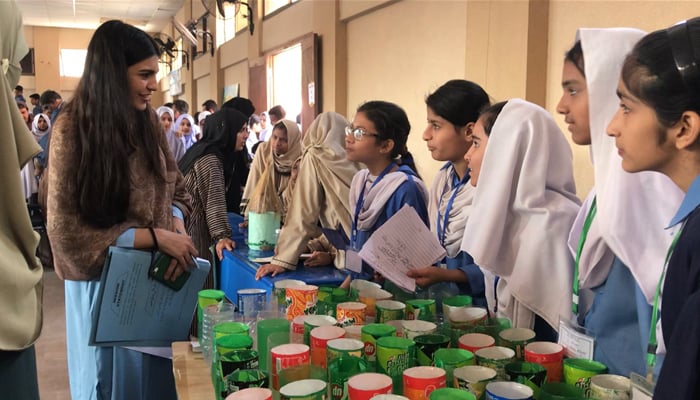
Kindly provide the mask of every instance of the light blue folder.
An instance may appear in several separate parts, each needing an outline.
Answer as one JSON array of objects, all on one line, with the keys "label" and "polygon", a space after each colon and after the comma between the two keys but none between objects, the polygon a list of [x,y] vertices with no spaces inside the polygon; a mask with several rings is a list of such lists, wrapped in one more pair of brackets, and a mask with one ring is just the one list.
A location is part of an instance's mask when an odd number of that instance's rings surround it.
[{"label": "light blue folder", "polygon": [[188,340],[189,328],[196,308],[198,293],[202,288],[210,270],[210,263],[206,260],[196,258],[196,268],[190,269],[190,277],[178,292],[148,277],[148,271],[152,258],[150,252],[116,247],[110,247],[101,278],[96,306],[93,312],[93,321],[89,345],[118,346],[170,346],[173,341]]}]

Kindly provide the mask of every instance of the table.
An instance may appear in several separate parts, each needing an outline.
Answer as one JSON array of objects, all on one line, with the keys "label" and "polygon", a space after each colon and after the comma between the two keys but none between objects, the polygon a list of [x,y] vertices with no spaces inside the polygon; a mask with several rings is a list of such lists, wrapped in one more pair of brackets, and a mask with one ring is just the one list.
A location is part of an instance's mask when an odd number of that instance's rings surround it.
[{"label": "table", "polygon": [[212,400],[216,398],[211,377],[210,369],[204,360],[202,353],[196,353],[192,352],[190,342],[172,342],[173,360],[173,370],[178,400]]},{"label": "table", "polygon": [[[290,271],[280,274],[275,277],[267,276],[255,281],[255,274],[260,264],[250,261],[247,247],[237,244],[237,248],[231,252],[224,250],[224,258],[221,263],[220,282],[221,289],[233,303],[237,305],[237,292],[241,289],[255,288],[264,289],[271,293],[275,281],[286,279],[297,279],[313,285],[322,286],[338,286],[344,281],[347,275],[344,271],[339,270],[333,266],[305,268],[301,262],[295,271]],[[255,252],[253,258],[263,256],[271,256],[272,252],[263,253]]]}]

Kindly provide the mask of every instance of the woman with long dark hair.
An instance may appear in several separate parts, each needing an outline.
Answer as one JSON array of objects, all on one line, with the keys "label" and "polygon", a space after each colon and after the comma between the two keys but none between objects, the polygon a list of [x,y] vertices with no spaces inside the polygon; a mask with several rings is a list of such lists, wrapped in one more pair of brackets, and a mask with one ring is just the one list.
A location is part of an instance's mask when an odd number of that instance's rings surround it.
[{"label": "woman with long dark hair", "polygon": [[171,360],[167,357],[168,349],[135,351],[120,347],[88,346],[92,315],[100,285],[99,281],[108,247],[113,245],[134,248],[157,249],[173,258],[165,278],[174,280],[186,270],[197,253],[190,238],[184,233],[183,214],[189,214],[190,199],[186,191],[183,178],[171,154],[155,113],[150,105],[151,95],[157,88],[159,49],[147,34],[139,29],[119,21],[108,21],[96,30],[89,44],[84,72],[73,98],[56,121],[51,139],[48,190],[48,232],[53,248],[56,272],[65,283],[68,366],[72,399],[167,399],[176,397]]}]

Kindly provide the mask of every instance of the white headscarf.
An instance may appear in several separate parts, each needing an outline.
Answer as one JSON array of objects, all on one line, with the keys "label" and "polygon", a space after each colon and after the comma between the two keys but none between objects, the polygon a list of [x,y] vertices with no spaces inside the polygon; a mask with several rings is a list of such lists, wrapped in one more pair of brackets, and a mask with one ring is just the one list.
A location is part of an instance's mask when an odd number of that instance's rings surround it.
[{"label": "white headscarf", "polygon": [[[496,120],[489,138],[470,215],[465,230],[474,234],[464,236],[462,249],[472,255],[477,263],[485,272],[485,278],[495,275],[500,277],[498,292],[499,311],[512,319],[514,326],[532,328],[534,324],[534,313],[540,316],[553,328],[558,329],[560,318],[568,318],[570,310],[573,261],[567,245],[567,238],[580,204],[575,192],[571,148],[549,113],[537,105],[518,99],[511,99],[505,106]],[[486,281],[488,306],[493,309],[493,285]]]},{"label": "white headscarf", "polygon": [[0,350],[17,350],[26,348],[31,345],[38,336],[41,329],[41,313],[42,299],[41,282],[43,270],[36,254],[39,236],[32,228],[23,194],[19,169],[40,151],[40,147],[29,131],[18,109],[11,91],[18,82],[20,74],[19,63],[28,50],[23,37],[23,28],[21,15],[14,1],[0,1],[0,60],[3,72],[0,76],[0,155],[0,180],[2,187],[0,194],[0,283],[0,311],[3,317],[3,328],[0,332]]},{"label": "white headscarf", "polygon": [[[37,142],[38,142],[51,131],[51,123],[50,119],[48,115],[43,113],[41,113],[34,116],[32,124],[32,133]],[[39,117],[43,117],[47,124],[47,128],[43,131],[38,128]]]},{"label": "white headscarf", "polygon": [[191,115],[187,114],[181,114],[174,123],[173,132],[178,132],[181,124],[184,119],[188,120],[190,124],[190,130],[189,134],[181,136],[181,138],[185,146],[185,153],[196,141],[196,129],[198,126]]},{"label": "white headscarf", "polygon": [[[621,167],[621,158],[616,150],[614,138],[606,136],[606,130],[620,103],[615,94],[624,57],[645,33],[638,29],[580,29],[577,34],[582,44],[589,100],[591,151],[594,167],[598,209],[595,219],[606,243],[617,257],[630,268],[632,274],[642,290],[650,305],[664,264],[666,252],[673,237],[664,229],[678,208],[683,198],[683,192],[665,175],[655,172],[627,173]],[[595,264],[590,262],[581,262],[582,269]],[[602,278],[592,279],[594,284]]]},{"label": "white headscarf", "polygon": [[437,234],[437,218],[440,217],[441,230],[444,230],[445,240],[444,245],[448,256],[454,258],[459,254],[465,230],[466,223],[471,212],[471,206],[476,188],[468,182],[460,187],[455,195],[452,206],[448,217],[446,226],[442,226],[445,217],[445,213],[450,199],[453,194],[452,182],[452,178],[455,173],[452,163],[447,163],[440,170],[434,179],[430,191],[430,197],[429,212],[431,224],[431,230]]}]

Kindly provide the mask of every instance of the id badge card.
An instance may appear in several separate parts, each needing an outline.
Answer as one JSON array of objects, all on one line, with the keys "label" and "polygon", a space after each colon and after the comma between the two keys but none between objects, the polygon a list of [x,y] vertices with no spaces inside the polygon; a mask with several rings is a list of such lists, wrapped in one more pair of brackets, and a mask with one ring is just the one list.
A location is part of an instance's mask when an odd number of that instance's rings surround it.
[{"label": "id badge card", "polygon": [[631,400],[651,400],[653,397],[654,387],[654,383],[649,381],[644,377],[638,374],[633,372],[630,377],[631,383]]},{"label": "id badge card", "polygon": [[352,272],[358,273],[358,274],[362,272],[362,260],[359,254],[359,250],[349,246],[346,250],[345,259],[345,265],[346,269]]},{"label": "id badge card", "polygon": [[574,320],[568,322],[560,320],[559,329],[559,334],[558,343],[564,347],[566,356],[572,358],[584,358],[589,360],[593,360],[593,355],[595,343],[595,339],[585,328],[581,326]]}]

